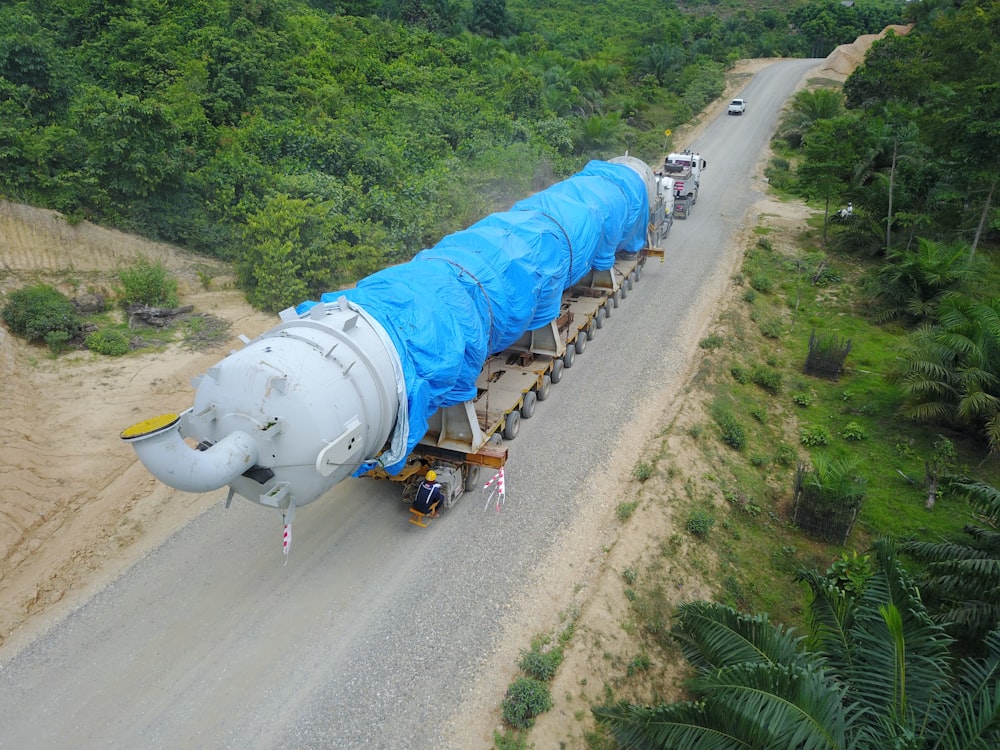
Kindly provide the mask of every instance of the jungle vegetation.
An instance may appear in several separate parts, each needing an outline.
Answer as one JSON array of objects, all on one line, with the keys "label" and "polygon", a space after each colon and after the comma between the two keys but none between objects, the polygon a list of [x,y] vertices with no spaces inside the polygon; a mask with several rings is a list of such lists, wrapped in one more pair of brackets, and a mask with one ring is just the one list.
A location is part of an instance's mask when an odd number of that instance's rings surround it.
[{"label": "jungle vegetation", "polygon": [[276,311],[410,257],[444,236],[583,166],[588,159],[630,152],[644,159],[660,158],[664,130],[683,122],[721,93],[725,67],[741,57],[827,55],[835,46],[902,20],[904,3],[894,0],[858,0],[850,8],[834,0],[756,4],[625,0],[586,4],[557,0],[311,0],[20,0],[0,6],[0,196],[148,236],[230,261],[252,304]]}]

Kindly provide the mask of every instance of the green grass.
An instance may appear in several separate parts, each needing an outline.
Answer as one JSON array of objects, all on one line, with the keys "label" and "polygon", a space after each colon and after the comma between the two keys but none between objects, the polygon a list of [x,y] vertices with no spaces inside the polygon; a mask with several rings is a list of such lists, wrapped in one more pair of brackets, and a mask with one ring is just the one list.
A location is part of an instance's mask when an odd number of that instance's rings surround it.
[{"label": "green grass", "polygon": [[[709,408],[713,428],[710,439],[697,442],[713,469],[709,487],[689,492],[692,508],[702,508],[720,494],[728,501],[709,528],[699,515],[694,524],[698,534],[717,550],[719,559],[712,576],[721,583],[721,598],[742,610],[768,612],[773,620],[800,626],[802,592],[792,577],[802,567],[825,569],[845,551],[866,551],[877,536],[935,539],[958,532],[973,516],[961,498],[944,496],[932,511],[925,510],[925,465],[942,435],[953,442],[958,456],[959,467],[992,484],[1000,483],[1000,474],[992,462],[984,464],[985,447],[965,435],[951,433],[938,426],[915,423],[900,416],[901,396],[883,377],[902,331],[897,325],[880,325],[865,317],[866,302],[858,290],[873,261],[818,249],[815,227],[802,235],[802,248],[795,257],[776,252],[760,230],[735,281],[752,290],[719,322],[726,330],[713,336],[713,345],[697,376],[701,386],[715,394]],[[808,465],[820,451],[833,458],[860,456],[868,491],[847,543],[843,548],[809,538],[790,523],[796,463]],[[813,377],[803,372],[811,333],[836,336],[853,344],[838,380]],[[661,607],[652,604],[661,599],[662,585],[654,576],[638,583],[635,603],[640,629],[659,631],[665,618]],[[804,445],[789,424],[827,437],[825,445]]]}]

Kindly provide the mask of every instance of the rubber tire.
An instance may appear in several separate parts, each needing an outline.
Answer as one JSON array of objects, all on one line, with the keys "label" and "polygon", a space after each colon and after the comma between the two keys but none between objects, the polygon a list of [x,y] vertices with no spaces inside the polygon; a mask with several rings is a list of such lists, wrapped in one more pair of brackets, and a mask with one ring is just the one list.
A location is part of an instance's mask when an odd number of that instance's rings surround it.
[{"label": "rubber tire", "polygon": [[522,419],[530,419],[534,414],[537,403],[537,394],[533,391],[528,391],[524,396],[520,412]]},{"label": "rubber tire", "polygon": [[467,471],[464,483],[464,487],[465,491],[472,491],[476,489],[480,482],[481,467],[476,465],[466,464]]},{"label": "rubber tire", "polygon": [[596,334],[597,325],[596,324],[596,319],[591,319],[585,331],[587,340],[593,340]]},{"label": "rubber tire", "polygon": [[637,265],[633,272],[634,276],[634,282],[637,284],[641,277],[643,266],[641,265]]},{"label": "rubber tire", "polygon": [[596,329],[601,329],[607,317],[607,308],[602,306],[597,312],[594,321]]},{"label": "rubber tire", "polygon": [[577,354],[582,354],[585,350],[589,339],[586,331],[580,331],[577,336],[574,347]]},{"label": "rubber tire", "polygon": [[567,346],[564,354],[562,358],[565,369],[570,369],[573,365],[575,361],[576,351],[575,346]]},{"label": "rubber tire", "polygon": [[627,279],[623,279],[623,280],[616,294],[619,295],[619,299],[622,300],[626,299],[628,295],[628,290]]},{"label": "rubber tire", "polygon": [[519,431],[521,419],[521,415],[519,410],[515,410],[507,414],[502,433],[504,439],[508,440],[512,440],[516,438]]},{"label": "rubber tire", "polygon": [[633,270],[628,276],[625,283],[626,287],[630,291],[634,288],[635,278],[635,274]]},{"label": "rubber tire", "polygon": [[547,399],[551,392],[552,380],[549,374],[545,374],[542,379],[542,384],[537,389],[536,393],[538,401],[543,401]]},{"label": "rubber tire", "polygon": [[554,384],[558,383],[562,379],[564,372],[564,362],[560,359],[558,359],[553,362],[553,366],[550,375],[550,382]]}]

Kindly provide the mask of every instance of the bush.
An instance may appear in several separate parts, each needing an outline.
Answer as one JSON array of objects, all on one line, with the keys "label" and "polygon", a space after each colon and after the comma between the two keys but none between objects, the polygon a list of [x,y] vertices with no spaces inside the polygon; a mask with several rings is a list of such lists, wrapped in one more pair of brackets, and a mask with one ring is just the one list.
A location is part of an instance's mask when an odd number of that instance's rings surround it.
[{"label": "bush", "polygon": [[831,438],[829,431],[825,428],[820,426],[805,426],[800,431],[800,438],[802,443],[809,447],[820,447],[829,445]]},{"label": "bush", "polygon": [[844,427],[840,434],[844,439],[854,441],[860,441],[865,440],[869,437],[866,431],[859,423],[852,421]]},{"label": "bush", "polygon": [[119,331],[108,329],[102,329],[89,334],[86,338],[84,343],[89,350],[99,354],[111,356],[118,356],[126,354],[129,350],[129,342],[127,337]]},{"label": "bush", "polygon": [[553,704],[549,688],[546,683],[532,677],[519,677],[509,686],[502,703],[502,712],[504,720],[512,727],[518,729],[527,729],[533,725],[535,717],[551,709]]},{"label": "bush", "polygon": [[118,272],[118,278],[121,286],[118,292],[121,305],[125,308],[135,305],[145,305],[157,307],[178,307],[177,281],[169,277],[164,266],[160,262],[153,263],[144,259],[131,266]]},{"label": "bush", "polygon": [[723,414],[719,419],[719,425],[721,429],[723,442],[727,445],[736,450],[741,450],[745,447],[747,440],[745,430],[733,416],[729,414]]},{"label": "bush", "polygon": [[544,652],[537,648],[533,648],[529,651],[522,652],[522,657],[519,665],[521,670],[531,677],[544,682],[550,681],[555,675],[557,670],[563,659],[562,651],[556,649]]},{"label": "bush", "polygon": [[10,294],[0,316],[13,334],[33,342],[45,341],[54,352],[64,347],[66,343],[80,332],[80,319],[71,301],[53,287],[46,285],[37,285],[16,290]]},{"label": "bush", "polygon": [[702,538],[707,537],[715,522],[714,516],[705,511],[696,511],[688,517],[685,527],[690,534]]},{"label": "bush", "polygon": [[633,470],[633,475],[639,482],[644,482],[653,476],[654,471],[654,467],[650,464],[641,460]]},{"label": "bush", "polygon": [[781,391],[783,379],[780,371],[769,367],[757,365],[753,367],[751,378],[753,382],[761,388],[772,393],[777,393]]},{"label": "bush", "polygon": [[723,337],[718,334],[712,334],[700,340],[699,345],[701,349],[713,349],[721,347],[723,345],[724,341]]},{"label": "bush", "polygon": [[794,448],[786,444],[779,444],[775,453],[775,461],[782,466],[788,467],[794,465],[798,459],[798,455]]},{"label": "bush", "polygon": [[774,282],[768,275],[761,273],[751,275],[750,282],[751,287],[758,292],[764,294],[768,294],[772,292],[774,287]]}]

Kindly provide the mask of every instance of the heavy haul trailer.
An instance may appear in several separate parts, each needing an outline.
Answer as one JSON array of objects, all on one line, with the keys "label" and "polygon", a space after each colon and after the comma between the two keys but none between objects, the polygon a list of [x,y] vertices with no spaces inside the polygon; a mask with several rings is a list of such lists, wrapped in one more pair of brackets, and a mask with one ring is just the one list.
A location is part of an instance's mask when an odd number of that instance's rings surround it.
[{"label": "heavy haul trailer", "polygon": [[378,466],[364,476],[403,483],[402,498],[411,502],[427,470],[433,468],[442,487],[444,508],[451,508],[464,492],[480,489],[485,477],[505,465],[508,452],[503,442],[517,437],[522,419],[531,419],[539,401],[547,400],[552,385],[561,381],[565,369],[573,367],[575,361],[639,279],[648,257],[664,257],[662,248],[645,247],[640,252],[616,258],[613,268],[606,272],[593,271],[580,283],[564,292],[559,317],[545,327],[528,332],[506,350],[488,358],[476,382],[477,394],[471,401],[440,409],[430,418],[428,431],[407,459],[405,467],[398,474],[390,474]]},{"label": "heavy haul trailer", "polygon": [[288,524],[296,508],[315,501],[347,477],[382,476],[411,485],[425,467],[434,467],[451,501],[479,484],[480,469],[502,468],[507,456],[501,440],[516,434],[520,419],[529,416],[637,279],[648,256],[661,254],[669,226],[669,196],[649,165],[628,155],[607,161],[590,161],[579,173],[439,241],[407,262],[375,272],[350,289],[333,292],[281,312],[279,323],[232,353],[194,380],[194,404],[185,411],[145,419],[120,433],[150,472],[167,485],[186,492],[210,492],[228,485],[230,494],[279,511]]}]

